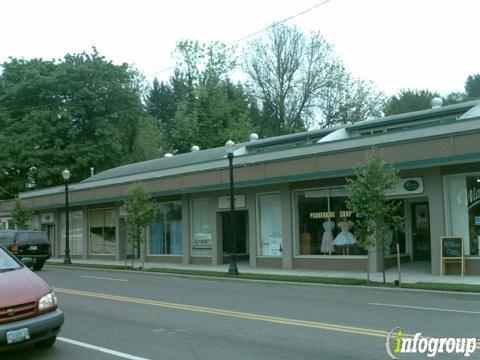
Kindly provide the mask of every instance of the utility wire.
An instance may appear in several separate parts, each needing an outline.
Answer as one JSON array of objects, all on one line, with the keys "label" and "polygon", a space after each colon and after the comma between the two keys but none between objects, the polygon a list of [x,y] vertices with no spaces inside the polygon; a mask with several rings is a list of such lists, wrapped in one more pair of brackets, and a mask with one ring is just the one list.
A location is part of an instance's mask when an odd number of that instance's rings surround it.
[{"label": "utility wire", "polygon": [[[312,11],[317,8],[329,2],[331,0],[322,0],[322,1],[313,6],[293,15],[287,17],[277,22],[275,22],[270,25],[238,39],[226,44],[228,46],[230,46],[238,43],[253,37],[274,27],[289,21],[293,19],[301,16]],[[58,100],[54,102],[52,102],[39,105],[35,105],[26,107],[22,107],[21,109],[10,109],[8,110],[29,111],[34,109],[38,109],[58,104]],[[174,69],[176,65],[172,65],[171,67],[165,68],[144,76],[145,78],[149,78],[155,75]],[[31,96],[19,99],[15,99],[12,103],[15,103],[27,100],[31,98],[36,98],[39,96]],[[87,98],[92,95],[87,95],[75,98],[70,99],[72,100],[81,100]]]},{"label": "utility wire", "polygon": [[[274,27],[279,25],[310,12],[319,7],[325,4],[331,0],[324,0],[311,7],[296,14],[292,15],[261,29],[250,34],[242,37],[225,45],[229,46],[236,44],[266,31]],[[175,65],[162,69],[150,74],[145,75],[146,78],[171,70],[175,68]]]}]

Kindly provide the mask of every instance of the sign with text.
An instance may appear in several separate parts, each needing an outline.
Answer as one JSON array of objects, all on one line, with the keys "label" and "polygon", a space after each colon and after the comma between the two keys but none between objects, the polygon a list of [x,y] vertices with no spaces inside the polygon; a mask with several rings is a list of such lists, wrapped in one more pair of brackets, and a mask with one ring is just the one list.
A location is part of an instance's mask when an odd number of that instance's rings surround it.
[{"label": "sign with text", "polygon": [[442,237],[441,239],[442,253],[442,257],[445,258],[450,258],[455,257],[459,258],[463,256],[463,238],[461,237]]},{"label": "sign with text", "polygon": [[461,274],[463,277],[465,270],[465,264],[463,246],[463,238],[460,236],[446,236],[441,238],[441,275],[444,275],[447,263],[460,263],[461,270]]},{"label": "sign with text", "polygon": [[405,195],[412,194],[416,194],[423,193],[424,189],[423,179],[420,177],[413,177],[409,178],[402,178],[396,183],[392,189],[386,191],[384,195],[391,196]]},{"label": "sign with text", "polygon": [[199,249],[211,249],[212,247],[212,234],[208,233],[194,233],[193,235],[192,244],[192,248]]},{"label": "sign with text", "polygon": [[[242,208],[246,206],[245,194],[237,194],[239,195],[234,195],[234,207],[237,208]],[[221,209],[226,209],[230,208],[230,196],[219,196],[218,199],[218,208]]]}]

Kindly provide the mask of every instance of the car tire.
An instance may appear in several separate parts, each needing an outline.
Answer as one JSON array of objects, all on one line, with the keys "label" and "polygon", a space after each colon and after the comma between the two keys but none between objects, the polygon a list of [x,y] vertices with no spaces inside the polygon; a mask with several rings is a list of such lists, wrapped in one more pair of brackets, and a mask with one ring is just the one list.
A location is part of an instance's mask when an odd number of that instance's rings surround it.
[{"label": "car tire", "polygon": [[48,348],[54,345],[54,344],[56,340],[56,336],[55,336],[48,338],[45,340],[39,342],[35,344],[36,347],[41,348]]},{"label": "car tire", "polygon": [[32,267],[34,269],[32,270],[39,271],[43,268],[45,262],[43,261],[41,261],[37,260],[33,265]]}]

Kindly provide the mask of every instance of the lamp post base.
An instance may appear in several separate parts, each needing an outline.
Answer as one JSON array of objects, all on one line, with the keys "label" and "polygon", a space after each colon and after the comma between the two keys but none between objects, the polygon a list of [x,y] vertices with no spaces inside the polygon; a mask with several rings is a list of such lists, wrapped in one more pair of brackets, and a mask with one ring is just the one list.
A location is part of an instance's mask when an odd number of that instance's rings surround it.
[{"label": "lamp post base", "polygon": [[70,256],[70,252],[71,251],[67,250],[65,252],[64,264],[72,264]]},{"label": "lamp post base", "polygon": [[235,259],[231,258],[230,261],[228,270],[228,274],[231,275],[239,275],[238,269],[237,266]]}]

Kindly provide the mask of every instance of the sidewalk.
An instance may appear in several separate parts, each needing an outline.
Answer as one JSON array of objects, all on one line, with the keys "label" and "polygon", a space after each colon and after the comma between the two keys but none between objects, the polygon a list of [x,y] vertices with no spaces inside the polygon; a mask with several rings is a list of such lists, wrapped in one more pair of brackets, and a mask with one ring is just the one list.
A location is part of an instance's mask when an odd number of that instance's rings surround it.
[{"label": "sidewalk", "polygon": [[[442,276],[432,275],[430,272],[430,263],[424,262],[411,262],[402,264],[402,282],[411,284],[420,282],[429,283],[480,285],[480,276],[453,276],[455,275]],[[253,268],[244,262],[237,263],[239,273],[278,275],[284,275],[322,277],[358,279],[366,279],[367,274],[365,272],[343,271],[313,270],[309,270],[299,269],[289,270],[269,268]],[[210,265],[176,264],[166,263],[145,262],[145,269],[153,268],[191,270],[206,271],[227,272],[228,268],[228,264],[224,264],[216,266]],[[115,266],[124,266],[124,260],[119,261],[90,259],[73,259],[71,263],[78,264],[95,264]],[[386,270],[386,279],[388,283],[392,283],[399,278],[396,267]],[[376,282],[383,282],[383,276],[382,272],[371,273],[371,281]],[[63,263],[63,258],[51,258],[48,262],[55,263]],[[141,266],[141,261],[137,259],[135,262],[136,267]],[[131,265],[131,260],[129,260],[127,265]]]}]

